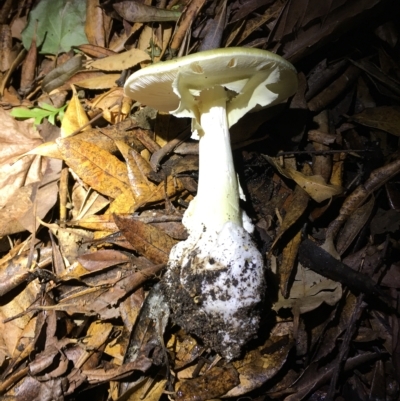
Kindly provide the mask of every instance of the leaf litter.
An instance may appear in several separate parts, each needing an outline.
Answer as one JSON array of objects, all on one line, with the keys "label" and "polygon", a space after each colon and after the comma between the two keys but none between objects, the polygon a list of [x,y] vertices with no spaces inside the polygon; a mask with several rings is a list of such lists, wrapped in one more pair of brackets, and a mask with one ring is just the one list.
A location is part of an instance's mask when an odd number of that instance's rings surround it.
[{"label": "leaf litter", "polygon": [[[0,12],[1,97],[0,102],[0,214],[2,221],[0,240],[0,395],[6,399],[69,400],[90,397],[101,400],[141,399],[190,401],[220,398],[294,400],[378,399],[397,400],[400,396],[399,348],[400,234],[400,157],[398,148],[400,87],[399,30],[400,8],[391,0],[328,1],[221,0],[106,2],[100,0],[40,2],[34,4],[6,1]],[[198,187],[198,145],[189,138],[189,121],[165,115],[125,97],[121,88],[128,74],[151,63],[202,50],[231,46],[257,47],[273,51],[294,62],[299,74],[299,92],[284,105],[250,114],[232,128],[235,164],[247,199],[246,210],[256,227],[254,238],[265,258],[267,289],[258,337],[247,344],[241,356],[229,364],[195,337],[169,322],[170,312],[160,285],[172,246],[188,237],[181,218]]]}]

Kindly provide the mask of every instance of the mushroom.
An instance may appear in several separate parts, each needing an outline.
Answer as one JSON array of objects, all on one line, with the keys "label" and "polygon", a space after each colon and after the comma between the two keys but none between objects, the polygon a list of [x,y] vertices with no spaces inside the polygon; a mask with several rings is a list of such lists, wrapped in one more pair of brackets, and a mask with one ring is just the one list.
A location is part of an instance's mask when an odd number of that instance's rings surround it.
[{"label": "mushroom", "polygon": [[281,57],[267,51],[248,48],[226,48],[201,52],[165,62],[161,62],[139,70],[129,77],[125,85],[126,95],[144,104],[179,117],[191,117],[193,136],[199,140],[199,178],[197,195],[191,202],[182,220],[189,233],[188,239],[179,243],[171,250],[167,271],[163,279],[163,288],[169,303],[174,321],[187,331],[200,337],[206,345],[212,348],[228,360],[238,357],[243,345],[257,334],[259,320],[259,305],[263,297],[265,289],[263,258],[250,235],[254,228],[250,220],[239,204],[239,198],[243,196],[234,166],[228,129],[247,113],[282,102],[296,91],[297,85],[296,71],[292,65]]}]

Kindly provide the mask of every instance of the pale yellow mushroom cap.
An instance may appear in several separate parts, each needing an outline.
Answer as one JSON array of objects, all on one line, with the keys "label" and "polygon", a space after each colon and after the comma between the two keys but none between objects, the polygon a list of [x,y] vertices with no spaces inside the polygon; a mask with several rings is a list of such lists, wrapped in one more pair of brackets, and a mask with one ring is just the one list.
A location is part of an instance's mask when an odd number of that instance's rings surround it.
[{"label": "pale yellow mushroom cap", "polygon": [[297,76],[296,71],[292,64],[276,54],[264,50],[237,47],[239,48],[226,48],[206,51],[193,54],[180,58],[151,65],[136,72],[129,77],[125,85],[125,94],[133,99],[160,111],[169,112],[178,117],[190,117],[199,123],[199,114],[196,103],[197,97],[202,90],[219,85],[225,87],[229,92],[229,99],[226,107],[229,126],[233,125],[248,112],[273,105],[281,102],[294,94],[297,88]]}]

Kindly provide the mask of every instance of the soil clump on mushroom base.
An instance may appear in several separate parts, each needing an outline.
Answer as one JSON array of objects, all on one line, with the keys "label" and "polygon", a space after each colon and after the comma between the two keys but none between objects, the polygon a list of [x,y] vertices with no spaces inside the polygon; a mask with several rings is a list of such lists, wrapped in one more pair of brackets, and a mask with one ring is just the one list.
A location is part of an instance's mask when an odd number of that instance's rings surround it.
[{"label": "soil clump on mushroom base", "polygon": [[[226,224],[220,234],[215,234],[205,231],[201,236],[199,240],[192,238],[175,246],[171,253],[167,271],[161,282],[161,287],[167,299],[172,312],[172,320],[187,331],[201,338],[205,345],[212,348],[228,360],[239,357],[243,345],[256,336],[259,324],[259,306],[265,291],[265,283],[262,277],[264,273],[260,266],[262,262],[261,255],[252,253],[252,241],[250,235],[243,229],[230,222]],[[241,236],[242,243],[237,250],[232,246],[232,242],[237,242],[237,235]],[[204,246],[204,242],[213,242],[212,246],[208,248]],[[232,261],[226,263],[227,258]],[[185,252],[181,251],[184,246]]]}]

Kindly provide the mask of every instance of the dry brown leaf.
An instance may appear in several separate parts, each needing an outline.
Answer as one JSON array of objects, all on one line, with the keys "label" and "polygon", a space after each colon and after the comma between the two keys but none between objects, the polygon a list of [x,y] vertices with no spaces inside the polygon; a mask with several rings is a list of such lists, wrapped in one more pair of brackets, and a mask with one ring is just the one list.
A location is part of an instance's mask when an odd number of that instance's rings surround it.
[{"label": "dry brown leaf", "polygon": [[153,62],[155,63],[161,60],[163,57],[167,49],[172,36],[173,30],[173,26],[169,23],[162,23],[160,24],[160,28],[162,31],[162,39],[161,43],[158,43],[160,50],[159,54],[154,55]]},{"label": "dry brown leaf", "polygon": [[105,16],[101,7],[100,6],[100,0],[88,0],[86,4],[85,34],[90,44],[99,46],[104,47],[106,43],[105,32],[103,21],[103,16]]},{"label": "dry brown leaf", "polygon": [[145,52],[139,49],[133,48],[127,51],[100,59],[93,62],[89,64],[90,67],[105,71],[121,71],[133,67],[142,62],[151,60],[150,56]]},{"label": "dry brown leaf", "polygon": [[103,215],[88,215],[78,220],[69,222],[76,226],[90,230],[100,231],[103,232],[107,232],[107,234],[114,233],[118,231],[118,227],[117,227],[111,214],[107,214]]},{"label": "dry brown leaf", "polygon": [[[147,295],[145,290],[142,285],[132,293],[120,303],[120,314],[126,329],[131,332],[138,318],[139,318],[140,312]],[[139,269],[147,269],[148,265],[149,267],[151,263],[141,256],[140,258],[134,258],[131,262]],[[125,350],[124,344],[120,344],[123,347],[121,356],[124,356]],[[157,272],[154,272],[154,276],[158,274]]]},{"label": "dry brown leaf", "polygon": [[133,213],[139,206],[144,204],[148,198],[150,198],[157,187],[147,179],[147,174],[152,170],[149,162],[142,157],[139,153],[122,141],[116,139],[115,143],[121,153],[125,159],[127,163],[128,176],[130,183],[130,189],[126,191],[113,201],[110,207],[110,213],[122,214]]},{"label": "dry brown leaf", "polygon": [[232,365],[228,365],[220,367],[216,366],[208,370],[202,375],[196,378],[189,380],[183,382],[176,391],[176,401],[184,401],[192,399],[195,399],[199,401],[203,401],[220,397],[239,384],[239,380],[238,373]]},{"label": "dry brown leaf", "polygon": [[114,124],[123,120],[129,115],[133,101],[132,99],[124,95],[124,91],[123,88],[113,88],[107,92],[97,97],[93,103],[93,108],[98,108],[103,110],[103,117],[110,123]]},{"label": "dry brown leaf", "polygon": [[160,8],[153,7],[149,5],[136,2],[126,1],[122,1],[113,5],[114,9],[119,15],[125,19],[130,22],[150,22],[177,21],[181,14],[179,11],[167,10]]},{"label": "dry brown leaf", "polygon": [[81,255],[77,259],[81,264],[88,272],[92,272],[101,270],[118,264],[125,263],[129,262],[131,260],[128,255],[119,251],[110,249],[108,250],[100,250],[96,252],[88,253]]},{"label": "dry brown leaf", "polygon": [[396,136],[400,136],[400,107],[396,106],[382,106],[380,107],[368,108],[358,114],[351,116],[351,120],[355,121],[360,124],[370,127],[376,128],[387,132],[391,134]]},{"label": "dry brown leaf", "polygon": [[[294,0],[289,3],[285,3],[287,6],[280,15],[277,23],[274,28],[273,33],[269,38],[269,42],[282,41],[283,48],[279,49],[286,58],[293,62],[298,60],[317,46],[321,46],[328,40],[340,34],[349,26],[354,27],[351,23],[355,16],[359,17],[372,9],[381,2],[378,0],[366,0],[358,2],[343,2],[340,0],[334,1],[335,5],[331,7],[325,2],[314,1]],[[294,40],[283,40],[283,36],[296,34]],[[306,23],[312,15],[319,15],[319,17],[310,22]]]},{"label": "dry brown leaf", "polygon": [[33,86],[36,74],[36,66],[38,54],[37,50],[36,37],[36,33],[37,25],[33,34],[33,35],[30,47],[27,53],[24,61],[22,65],[21,74],[21,79],[19,92],[25,95],[31,91]]},{"label": "dry brown leaf", "polygon": [[233,2],[232,7],[232,13],[230,21],[231,24],[240,20],[246,17],[259,8],[273,2],[275,0],[250,0],[245,3],[239,1]]},{"label": "dry brown leaf", "polygon": [[[14,351],[18,356],[19,352],[16,348],[22,334],[32,318],[33,314],[31,313],[26,313],[27,309],[32,305],[37,298],[40,292],[40,284],[37,279],[27,285],[22,292],[15,294],[12,299],[5,302],[0,309],[0,343],[3,349],[6,350],[9,357],[13,357]],[[3,320],[19,315],[19,317],[6,322]]]},{"label": "dry brown leaf", "polygon": [[[259,387],[278,373],[287,359],[289,352],[293,345],[292,340],[287,336],[282,337],[272,336],[262,347],[249,351],[242,360],[235,361],[233,365],[239,373],[240,384],[223,396],[223,398],[230,397],[237,397],[246,394],[246,393]],[[270,347],[271,351],[267,351]]]},{"label": "dry brown leaf", "polygon": [[152,366],[152,361],[144,356],[139,356],[135,361],[131,362],[125,363],[121,366],[110,367],[104,368],[88,369],[81,372],[86,376],[88,383],[95,384],[105,382],[112,380],[119,380],[123,378],[131,375],[135,370],[139,370],[145,372]]},{"label": "dry brown leaf", "polygon": [[301,187],[297,185],[291,197],[289,198],[291,202],[286,201],[284,205],[285,215],[284,217],[278,233],[271,247],[270,252],[273,249],[277,242],[282,236],[304,213],[307,208],[309,200],[309,196]]},{"label": "dry brown leaf", "polygon": [[344,161],[346,157],[346,154],[342,153],[343,154],[336,154],[333,156],[333,160],[332,171],[330,181],[331,184],[337,186],[342,186],[343,184],[343,179]]},{"label": "dry brown leaf", "polygon": [[332,280],[328,279],[309,269],[305,268],[299,263],[297,267],[297,273],[289,294],[289,298],[285,299],[279,292],[277,302],[273,305],[273,309],[277,311],[282,308],[293,308],[301,314],[314,310],[324,302],[330,305],[336,304],[342,296],[342,289],[341,284]]},{"label": "dry brown leaf", "polygon": [[32,208],[32,204],[31,197],[33,186],[29,185],[17,189],[13,194],[12,198],[0,209],[0,217],[2,224],[0,228],[0,236],[4,236],[9,235],[23,231],[24,229],[22,225],[19,221],[20,217],[24,215],[26,211]]},{"label": "dry brown leaf", "polygon": [[97,192],[90,189],[88,190],[78,183],[76,183],[72,191],[72,203],[74,207],[71,212],[72,216],[72,220],[79,220],[86,216],[94,215],[107,206],[110,202],[108,199],[101,195]]},{"label": "dry brown leaf", "polygon": [[71,138],[65,138],[57,140],[57,143],[64,160],[80,178],[94,189],[103,194],[111,197],[116,198],[129,188],[129,181],[127,175],[126,165],[111,154],[95,145],[73,137]]},{"label": "dry brown leaf", "polygon": [[[197,340],[193,337],[183,332],[179,332],[177,336],[172,336],[167,345],[167,348],[171,348],[171,349],[175,354],[176,359],[175,364],[175,369],[180,371],[178,374],[178,378],[189,378],[181,375],[183,367],[188,365],[192,362],[199,357],[204,350],[204,347],[201,347]],[[193,373],[193,369],[191,369],[190,373]],[[191,365],[190,368],[194,368]]]},{"label": "dry brown leaf", "polygon": [[[81,54],[78,54],[73,57],[69,59],[61,64],[58,64],[58,66],[47,73],[42,82],[42,87],[43,91],[50,93],[55,89],[60,88],[64,89],[64,86],[75,74],[77,72],[82,68],[82,58],[83,58]],[[59,63],[64,59],[62,54],[58,59]],[[64,56],[69,57],[70,53],[65,53]]]},{"label": "dry brown leaf", "polygon": [[161,182],[148,198],[145,198],[140,204],[140,207],[148,203],[153,203],[162,201],[166,199],[166,197],[171,198],[178,194],[184,190],[183,186],[179,179],[175,179],[172,175],[167,177],[167,182]]},{"label": "dry brown leaf", "polygon": [[64,311],[71,315],[78,313],[90,316],[97,316],[101,319],[107,319],[118,318],[120,313],[118,303],[130,293],[141,286],[147,280],[155,277],[162,269],[165,265],[154,265],[134,273],[131,269],[115,268],[106,278],[104,282],[97,279],[94,287],[81,286],[78,290],[72,291],[70,294],[66,293],[62,299],[55,305],[49,306],[35,306],[34,309],[39,310],[51,310]]},{"label": "dry brown leaf", "polygon": [[[231,31],[231,33],[228,37],[226,44],[226,46],[231,46],[233,45],[238,46],[244,41],[253,33],[258,30],[261,26],[277,18],[279,14],[282,10],[282,6],[283,0],[275,1],[261,14],[257,14],[252,18],[250,18],[237,25],[235,25],[241,28],[236,30]],[[267,3],[267,0],[263,1]]]},{"label": "dry brown leaf", "polygon": [[278,269],[279,277],[280,290],[283,297],[286,298],[289,296],[289,284],[295,264],[297,257],[298,250],[301,242],[302,237],[302,233],[300,230],[287,244],[282,251],[282,263],[280,264]]},{"label": "dry brown leaf", "polygon": [[[57,182],[61,166],[60,161],[44,159],[40,156],[28,155],[29,151],[24,154],[23,150],[29,147],[35,147],[43,141],[30,120],[26,122],[18,122],[0,108],[0,119],[3,126],[4,143],[0,147],[0,156],[3,157],[4,163],[0,165],[0,214],[3,222],[0,231],[2,236],[26,230],[34,233],[37,228],[36,216],[43,218],[55,203],[57,199]],[[44,136],[58,135],[58,130],[51,134],[43,128]],[[20,157],[13,164],[13,159]]]},{"label": "dry brown leaf", "polygon": [[173,246],[178,243],[162,231],[148,224],[143,223],[137,220],[116,215],[113,216],[118,227],[134,248],[136,251],[150,260],[154,263],[158,264],[167,263],[170,251]]},{"label": "dry brown leaf", "polygon": [[64,271],[58,273],[58,277],[64,281],[73,280],[78,280],[85,276],[86,275],[90,274],[90,271],[89,271],[83,267],[80,263],[76,261],[69,266],[68,269],[64,269]]},{"label": "dry brown leaf", "polygon": [[54,378],[50,378],[45,381],[40,381],[33,377],[28,375],[22,380],[15,385],[11,390],[6,393],[5,397],[13,399],[32,399],[32,394],[35,394],[37,400],[54,399],[52,400],[58,399],[64,392],[63,387],[64,377]]},{"label": "dry brown leaf", "polygon": [[338,236],[336,247],[339,254],[342,255],[352,243],[366,223],[369,219],[374,207],[375,201],[374,196],[371,196],[369,200],[364,204],[354,211],[345,224]]},{"label": "dry brown leaf", "polygon": [[[145,25],[142,30],[139,37],[138,42],[137,48],[140,49],[145,52],[149,52],[150,49],[153,53],[154,51],[153,46],[157,46],[154,42],[155,38],[155,30],[152,26],[146,25]],[[157,48],[154,50],[158,50]]]},{"label": "dry brown leaf", "polygon": [[112,88],[117,87],[116,81],[120,78],[120,74],[105,74],[99,75],[97,72],[93,71],[97,75],[87,77],[84,79],[74,80],[74,84],[80,87],[87,89],[108,89]]},{"label": "dry brown leaf", "polygon": [[0,46],[0,72],[4,72],[10,69],[12,62],[13,57],[12,48],[12,43],[11,28],[8,24],[0,23],[0,35],[1,39]]},{"label": "dry brown leaf", "polygon": [[129,397],[129,401],[141,401],[144,399],[147,401],[158,401],[163,394],[167,383],[167,379],[156,380],[155,382],[150,378],[147,380],[145,380],[139,384],[133,393]]},{"label": "dry brown leaf", "polygon": [[185,11],[179,19],[179,23],[174,32],[170,45],[171,50],[173,54],[177,52],[181,45],[187,33],[192,25],[192,23],[202,9],[206,2],[206,0],[192,0],[188,5],[185,10]]},{"label": "dry brown leaf", "polygon": [[41,173],[45,172],[46,163],[41,161],[41,157],[27,156],[20,157],[42,143],[43,139],[39,133],[35,128],[32,120],[29,120],[20,122],[16,120],[0,107],[0,207],[4,206],[7,201],[11,198],[18,188],[41,180]]},{"label": "dry brown leaf", "polygon": [[[3,296],[20,285],[20,284],[25,283],[32,281],[34,277],[31,271],[27,267],[28,259],[26,254],[21,255],[17,255],[10,259],[5,258],[1,260],[0,275],[0,296]],[[35,262],[38,260],[35,258]]]},{"label": "dry brown leaf", "polygon": [[339,212],[339,216],[329,224],[326,234],[327,239],[333,241],[342,225],[357,208],[364,203],[370,194],[378,189],[386,183],[391,178],[398,174],[400,170],[400,160],[396,160],[372,171],[369,178],[365,183],[358,186],[344,201]]},{"label": "dry brown leaf", "polygon": [[139,153],[129,146],[124,142],[120,141],[114,141],[127,163],[128,175],[131,186],[132,191],[136,199],[139,199],[143,197],[149,197],[151,193],[155,190],[157,186],[146,178],[152,170],[149,162],[142,157]]},{"label": "dry brown leaf", "polygon": [[[74,366],[78,369],[82,368],[86,361],[97,351],[105,344],[109,337],[113,329],[113,324],[106,322],[98,321],[94,321],[89,326],[85,340],[83,342],[85,346],[84,352],[80,356],[79,360],[75,362]],[[85,365],[86,369],[89,366]]]},{"label": "dry brown leaf", "polygon": [[109,49],[102,46],[100,46],[89,44],[81,44],[83,45],[76,46],[76,48],[93,58],[100,58],[112,55],[116,54],[115,53],[115,52]]}]

